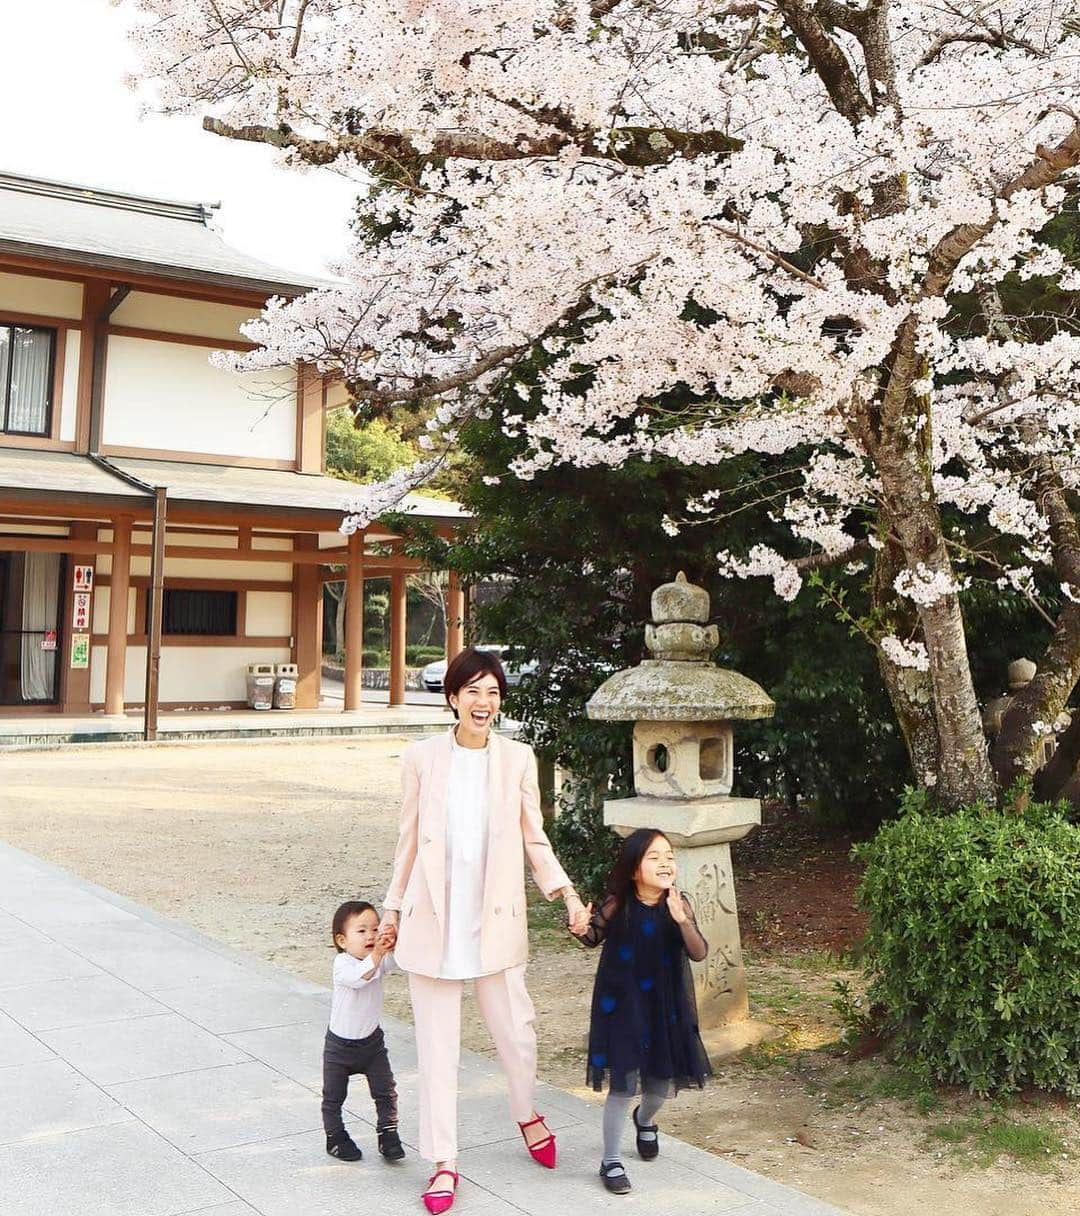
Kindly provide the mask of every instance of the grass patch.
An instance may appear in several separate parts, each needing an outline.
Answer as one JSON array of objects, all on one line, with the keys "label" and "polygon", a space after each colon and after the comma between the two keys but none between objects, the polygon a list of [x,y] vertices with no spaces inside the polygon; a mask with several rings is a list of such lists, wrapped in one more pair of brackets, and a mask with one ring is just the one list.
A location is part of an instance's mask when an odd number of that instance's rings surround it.
[{"label": "grass patch", "polygon": [[996,1116],[988,1118],[965,1116],[932,1124],[926,1131],[930,1139],[949,1146],[958,1160],[985,1168],[992,1166],[1004,1156],[1020,1165],[1040,1172],[1054,1167],[1065,1150],[1065,1143],[1057,1128],[1046,1123],[1012,1120]]},{"label": "grass patch", "polygon": [[789,1066],[793,1061],[796,1053],[798,1036],[797,1028],[789,1028],[783,1035],[771,1040],[764,1041],[749,1048],[738,1055],[738,1060],[750,1068],[757,1071],[780,1066]]}]

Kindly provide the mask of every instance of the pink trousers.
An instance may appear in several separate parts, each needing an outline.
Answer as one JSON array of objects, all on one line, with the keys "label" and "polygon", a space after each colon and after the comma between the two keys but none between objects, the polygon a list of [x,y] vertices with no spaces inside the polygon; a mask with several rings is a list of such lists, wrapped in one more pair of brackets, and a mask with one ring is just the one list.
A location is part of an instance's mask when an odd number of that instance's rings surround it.
[{"label": "pink trousers", "polygon": [[[412,973],[408,975],[418,1055],[419,1103],[419,1148],[421,1156],[432,1162],[457,1159],[457,1111],[461,1000],[464,981],[436,979]],[[478,1008],[489,1030],[508,1083],[512,1119],[523,1123],[533,1117],[537,1051],[534,1027],[535,1010],[525,986],[525,965],[473,979]]]}]

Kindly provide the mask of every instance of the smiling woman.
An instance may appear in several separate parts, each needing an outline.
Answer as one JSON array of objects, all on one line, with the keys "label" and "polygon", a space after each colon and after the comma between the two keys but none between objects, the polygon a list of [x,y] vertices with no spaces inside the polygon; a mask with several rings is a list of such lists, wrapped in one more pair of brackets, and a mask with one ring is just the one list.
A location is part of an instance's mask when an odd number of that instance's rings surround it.
[{"label": "smiling woman", "polygon": [[552,850],[543,828],[535,757],[528,746],[492,732],[508,683],[498,656],[491,652],[469,647],[447,667],[444,692],[457,721],[447,734],[412,744],[403,757],[403,807],[393,872],[380,928],[396,946],[396,961],[409,975],[417,1041],[420,1085],[420,1152],[436,1165],[423,1199],[430,1213],[446,1212],[453,1203],[457,1180],[457,1077],[460,1048],[460,1010],[463,981],[473,979],[476,999],[508,1078],[511,1110],[534,1160],[549,1168],[555,1167],[555,1141],[533,1106],[536,1077],[534,1010],[523,980],[528,949],[523,864],[527,856],[536,885],[549,900],[562,894],[571,926],[584,933],[589,917]]}]

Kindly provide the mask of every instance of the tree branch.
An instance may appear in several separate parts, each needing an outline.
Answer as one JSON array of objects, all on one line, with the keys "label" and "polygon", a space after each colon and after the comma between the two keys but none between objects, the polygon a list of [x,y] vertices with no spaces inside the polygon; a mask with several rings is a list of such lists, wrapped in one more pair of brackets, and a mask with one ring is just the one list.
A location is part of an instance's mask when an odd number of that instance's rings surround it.
[{"label": "tree branch", "polygon": [[844,52],[823,26],[816,11],[807,7],[799,0],[779,0],[778,7],[807,53],[817,73],[839,113],[854,125],[870,114],[870,107],[860,88],[852,66]]},{"label": "tree branch", "polygon": [[824,551],[794,559],[791,564],[799,571],[803,572],[821,569],[851,560],[870,551],[870,546],[867,540],[858,541],[849,548],[841,553],[829,553]]},{"label": "tree branch", "polygon": [[[1020,191],[1039,189],[1054,183],[1065,172],[1080,163],[1080,119],[1059,143],[1052,149],[1040,144],[1036,150],[1037,159],[1022,173],[1005,185],[997,195],[998,200],[1007,200]],[[976,244],[993,229],[999,217],[995,214],[983,224],[966,224],[957,226],[941,240],[932,252],[923,286],[923,296],[930,297],[943,295],[959,262]]]},{"label": "tree branch", "polygon": [[399,173],[405,163],[419,164],[448,159],[502,162],[554,156],[568,146],[578,146],[586,157],[631,166],[664,164],[678,157],[688,159],[738,150],[742,143],[720,131],[686,132],[671,128],[617,127],[602,139],[597,132],[558,130],[541,137],[521,137],[513,143],[476,134],[448,131],[436,133],[430,151],[419,152],[410,133],[372,127],[361,134],[337,133],[331,140],[303,137],[287,126],[255,124],[236,127],[215,116],[204,116],[202,125],[205,131],[236,141],[261,143],[297,153],[306,163],[318,166],[329,164],[346,152],[364,163],[390,166]]}]

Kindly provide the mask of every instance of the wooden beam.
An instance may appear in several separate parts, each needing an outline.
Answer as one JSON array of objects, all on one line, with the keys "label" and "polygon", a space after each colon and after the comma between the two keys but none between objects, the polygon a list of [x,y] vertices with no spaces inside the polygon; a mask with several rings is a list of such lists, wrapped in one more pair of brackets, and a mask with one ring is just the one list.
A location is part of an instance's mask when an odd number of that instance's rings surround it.
[{"label": "wooden beam", "polygon": [[[64,618],[60,624],[61,647],[59,657],[62,664],[60,688],[60,709],[66,714],[81,715],[90,713],[90,668],[71,668],[72,635],[74,631],[71,627],[73,583],[75,562],[67,562],[64,576],[66,587],[61,601]],[[96,577],[96,562],[94,554],[102,551],[95,538],[98,530],[96,523],[72,522],[71,537],[65,540],[66,552],[83,559],[77,564],[90,566],[95,572],[91,598],[91,629],[93,618],[93,599],[100,585]],[[82,548],[83,541],[93,546],[89,553]],[[0,548],[5,547],[5,541],[0,538]]]},{"label": "wooden beam", "polygon": [[[104,266],[41,256],[5,253],[0,258],[0,272],[25,274],[83,282],[89,284],[104,280],[106,284],[121,281],[151,293],[261,309],[272,294],[292,295],[292,292],[267,292],[221,284],[211,284],[199,280],[197,271],[190,272],[194,277],[189,283],[181,278],[134,271],[125,268]],[[304,289],[296,288],[295,295],[304,294]]]},{"label": "wooden beam", "polygon": [[[296,709],[316,709],[319,705],[321,689],[323,602],[323,589],[317,566],[309,562],[296,562],[294,566],[293,618],[294,622],[294,659],[299,669],[296,690]],[[297,536],[295,542],[298,552],[310,551],[316,554],[317,536]]]},{"label": "wooden beam", "polygon": [[0,535],[0,550],[15,552],[56,552],[68,554],[113,554],[114,544],[100,542],[86,537],[74,537],[10,536]]},{"label": "wooden beam", "polygon": [[123,337],[204,347],[215,349],[245,352],[257,349],[256,344],[238,339],[212,338],[208,336],[192,335],[167,331],[161,331],[130,326],[113,324],[108,326],[107,331],[109,336]]},{"label": "wooden beam", "polygon": [[323,382],[314,366],[302,362],[297,369],[296,397],[295,410],[296,414],[295,467],[300,472],[316,474],[323,472],[324,419],[323,404]]},{"label": "wooden beam", "polygon": [[100,316],[108,302],[111,286],[109,280],[94,280],[84,283],[82,314],[80,325],[79,365],[77,380],[75,449],[83,454],[89,450],[91,437],[91,421],[94,380],[94,351]]}]

